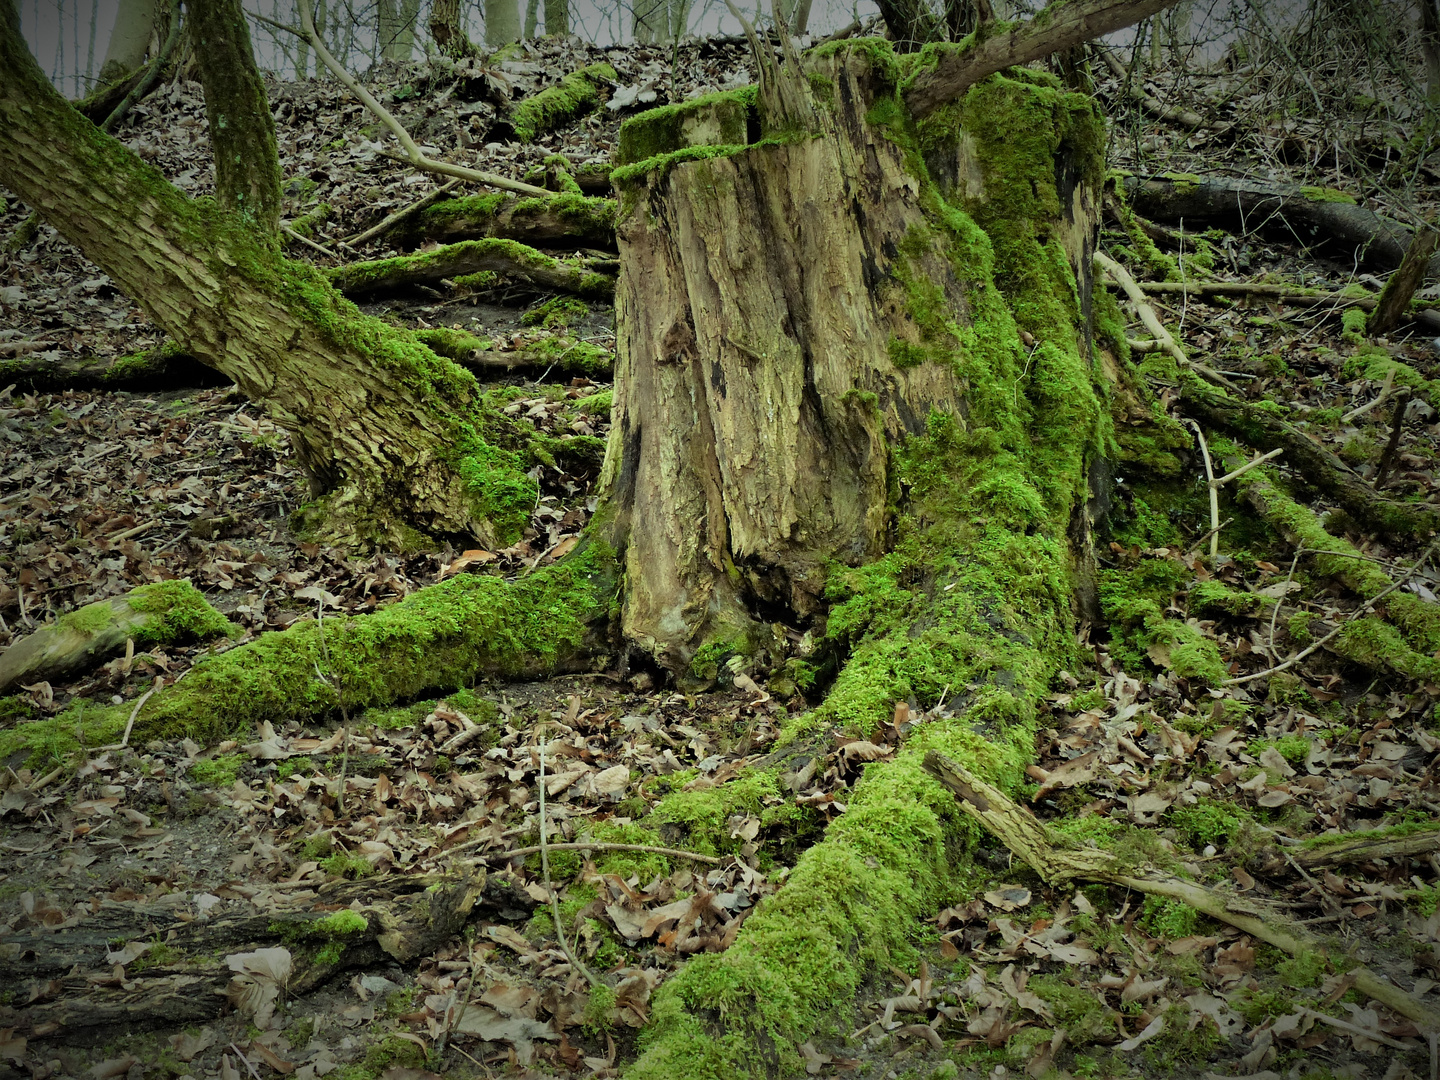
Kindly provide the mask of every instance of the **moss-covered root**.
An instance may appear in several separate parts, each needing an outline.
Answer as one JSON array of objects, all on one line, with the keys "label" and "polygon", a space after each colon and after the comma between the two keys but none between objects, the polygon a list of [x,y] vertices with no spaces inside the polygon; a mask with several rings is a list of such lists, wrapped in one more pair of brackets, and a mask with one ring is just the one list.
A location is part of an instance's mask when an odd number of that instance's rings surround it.
[{"label": "moss-covered root", "polygon": [[0,654],[0,694],[19,683],[63,679],[121,651],[129,639],[141,648],[184,640],[199,640],[239,632],[237,628],[211,606],[189,581],[167,581],[139,587],[125,595],[88,604],[39,629]]},{"label": "moss-covered root", "polygon": [[331,283],[348,296],[354,297],[424,285],[436,285],[447,279],[484,272],[494,272],[547,289],[559,290],[588,297],[609,298],[614,295],[614,277],[588,270],[574,263],[553,258],[516,241],[500,239],[486,239],[453,244],[415,255],[352,264],[329,271]]},{"label": "moss-covered root", "polygon": [[[617,579],[613,554],[598,544],[586,544],[567,560],[514,582],[491,576],[459,575],[369,615],[301,620],[283,632],[266,633],[254,641],[198,662],[185,678],[152,697],[137,717],[133,739],[187,736],[201,742],[241,731],[262,721],[304,720],[340,707],[355,710],[471,685],[480,677],[532,678],[584,666],[603,646]],[[62,752],[76,729],[84,729],[83,744],[104,740],[115,719],[109,708],[78,706],[53,720],[27,724],[0,735],[0,756],[28,748],[42,755]]]},{"label": "moss-covered root", "polygon": [[517,138],[526,143],[545,133],[559,128],[599,106],[603,90],[619,77],[609,64],[597,63],[571,73],[559,82],[522,101],[514,110],[511,119]]},{"label": "moss-covered root", "polygon": [[[1440,663],[1431,655],[1440,649],[1440,608],[1407,591],[1391,591],[1384,601],[1384,616],[1367,616],[1351,622],[1327,647],[1348,659],[1371,668],[1429,681],[1440,679]],[[1374,563],[1364,559],[1351,543],[1327,531],[1314,512],[1282,493],[1263,469],[1253,469],[1235,482],[1249,505],[1292,544],[1314,554],[1316,569],[1340,582],[1366,600],[1394,587],[1394,581]]]},{"label": "moss-covered root", "polygon": [[175,389],[226,385],[230,381],[176,346],[166,344],[110,360],[86,355],[61,355],[45,352],[0,361],[0,385],[14,384],[23,392],[45,392],[96,387],[111,389]]}]

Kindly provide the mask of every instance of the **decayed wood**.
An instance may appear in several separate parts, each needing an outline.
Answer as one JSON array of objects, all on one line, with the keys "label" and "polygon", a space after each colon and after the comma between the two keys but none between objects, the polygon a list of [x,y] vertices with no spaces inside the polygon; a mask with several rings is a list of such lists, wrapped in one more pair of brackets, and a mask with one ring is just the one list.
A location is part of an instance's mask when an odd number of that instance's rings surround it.
[{"label": "decayed wood", "polygon": [[1260,450],[1284,449],[1288,465],[1302,483],[1329,496],[1354,518],[1368,526],[1392,534],[1424,535],[1440,526],[1440,514],[1434,507],[1388,499],[1381,496],[1337,455],[1285,420],[1236,398],[1226,396],[1189,384],[1181,387],[1178,402],[1181,412],[1211,428],[1217,428]]},{"label": "decayed wood", "polygon": [[545,257],[536,252],[518,252],[508,245],[498,245],[485,241],[467,241],[437,249],[419,256],[350,264],[330,271],[331,282],[348,296],[361,296],[424,285],[434,285],[454,277],[487,271],[493,271],[543,288],[569,292],[584,296],[609,297],[614,292],[614,278],[576,265]]},{"label": "decayed wood", "polygon": [[977,82],[1005,68],[1028,63],[1143,20],[1175,4],[1179,0],[1070,0],[1052,5],[1030,20],[974,35],[973,43],[940,54],[934,67],[920,72],[903,92],[906,104],[917,121],[959,96]]},{"label": "decayed wood", "polygon": [[1367,323],[1367,332],[1373,336],[1385,335],[1400,322],[1408,305],[1416,290],[1423,282],[1428,267],[1440,241],[1440,229],[1432,226],[1423,229],[1414,236],[1398,268],[1387,283]]},{"label": "decayed wood", "polygon": [[616,244],[613,223],[597,220],[591,215],[576,216],[556,209],[554,201],[506,196],[493,210],[483,213],[456,212],[442,204],[433,212],[412,215],[396,232],[398,241],[407,246],[416,246],[423,242],[453,243],[459,241],[490,238],[508,239],[532,246],[574,249],[580,247],[614,250]]},{"label": "decayed wood", "polygon": [[1393,858],[1427,854],[1440,849],[1440,827],[1422,829],[1402,836],[1360,837],[1291,852],[1290,856],[1296,863],[1307,868],[1316,868],[1368,861],[1374,859]]},{"label": "decayed wood", "polygon": [[[1147,866],[1127,866],[1114,854],[1099,848],[1065,848],[1056,844],[1042,822],[1029,811],[946,755],[931,750],[924,759],[924,768],[956,795],[961,808],[998,838],[1048,884],[1059,885],[1078,880],[1102,882],[1182,901],[1211,918],[1221,921],[1294,956],[1310,953],[1326,954],[1325,944],[1289,919],[1282,911],[1260,901],[1240,898]],[[1412,995],[1363,967],[1349,969],[1359,991],[1432,1031],[1440,1026],[1440,1016]]]},{"label": "decayed wood", "polygon": [[[1324,242],[1345,259],[1355,259],[1370,269],[1386,271],[1398,269],[1411,242],[1412,232],[1404,225],[1349,202],[1337,201],[1316,190],[1221,177],[1127,176],[1124,181],[1130,206],[1138,213],[1154,219],[1172,221],[1184,218],[1188,226],[1208,222],[1236,223],[1245,231],[1264,229],[1278,221],[1289,236],[1308,242]],[[1431,279],[1440,275],[1440,256],[1430,257],[1426,272]]]},{"label": "decayed wood", "polygon": [[[0,980],[21,990],[14,999],[28,1004],[0,1009],[0,1025],[17,1028],[15,1033],[71,1045],[92,1045],[124,1032],[208,1021],[228,1008],[224,992],[232,975],[225,956],[280,944],[292,952],[292,973],[285,990],[290,995],[303,994],[340,973],[393,960],[403,964],[429,954],[461,934],[471,920],[524,920],[535,901],[508,881],[476,867],[467,876],[395,875],[334,882],[286,905],[279,887],[271,895],[281,900],[271,909],[185,921],[171,908],[105,902],[96,913],[73,926],[23,931],[0,941]],[[132,961],[122,979],[115,978],[107,953],[135,940],[157,943],[165,962]],[[345,907],[365,918],[365,929],[339,936],[328,935],[314,925]]]},{"label": "decayed wood", "polygon": [[131,596],[125,595],[89,604],[66,617],[41,627],[0,653],[0,694],[19,684],[62,679],[84,670],[124,649],[126,641],[163,620],[166,611],[153,608],[142,611],[132,605]]}]

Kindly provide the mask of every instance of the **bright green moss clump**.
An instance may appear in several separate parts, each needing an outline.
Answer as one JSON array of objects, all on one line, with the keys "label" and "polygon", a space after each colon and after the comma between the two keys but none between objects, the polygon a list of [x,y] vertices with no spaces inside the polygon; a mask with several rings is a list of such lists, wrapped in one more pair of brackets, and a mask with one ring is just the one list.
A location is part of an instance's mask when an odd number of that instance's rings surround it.
[{"label": "bright green moss clump", "polygon": [[756,90],[753,86],[740,89],[710,94],[692,100],[648,110],[626,120],[621,126],[615,160],[617,165],[625,166],[683,149],[704,146],[742,145],[748,142],[747,134],[750,114],[755,105]]},{"label": "bright green moss clump", "polygon": [[619,76],[609,64],[597,63],[570,74],[559,82],[522,101],[514,110],[511,119],[517,138],[524,142],[531,142],[540,135],[559,128],[599,106],[603,87],[614,83]]}]

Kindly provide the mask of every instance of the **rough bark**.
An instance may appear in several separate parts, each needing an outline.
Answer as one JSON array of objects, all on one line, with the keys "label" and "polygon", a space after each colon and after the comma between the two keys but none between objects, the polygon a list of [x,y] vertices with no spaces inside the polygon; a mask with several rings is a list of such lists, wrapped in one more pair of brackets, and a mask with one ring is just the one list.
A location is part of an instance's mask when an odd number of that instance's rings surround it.
[{"label": "rough bark", "polygon": [[1072,0],[1053,4],[1031,20],[1018,24],[988,26],[972,41],[938,52],[934,66],[921,71],[904,91],[906,105],[917,119],[922,119],[936,109],[961,96],[969,86],[1008,67],[1024,64],[1130,25],[1175,4],[1180,0]]},{"label": "rough bark", "polygon": [[[11,934],[0,948],[0,979],[38,991],[39,1001],[22,1009],[5,1006],[0,1021],[39,1039],[70,1046],[92,1046],[131,1032],[205,1022],[229,1008],[225,992],[233,975],[225,956],[279,945],[289,950],[293,967],[285,991],[301,995],[345,972],[378,964],[416,961],[460,935],[472,922],[525,919],[535,902],[503,878],[476,867],[464,880],[438,875],[393,875],[327,883],[290,901],[294,889],[278,887],[247,913],[185,920],[175,906],[106,903],[96,913],[72,926]],[[155,941],[165,961],[131,963],[122,986],[107,978],[114,967],[105,957],[132,941]],[[359,900],[363,926],[334,931],[333,914]]]},{"label": "rough bark", "polygon": [[190,30],[197,52],[215,165],[216,198],[220,205],[269,235],[277,232],[281,209],[280,173],[274,126],[261,77],[254,62],[247,21],[239,0],[194,0],[190,5]]},{"label": "rough bark", "polygon": [[33,207],[115,281],[181,349],[228,376],[289,432],[316,495],[303,520],[318,533],[342,542],[414,545],[419,534],[467,534],[489,544],[515,533],[535,488],[509,456],[486,444],[479,429],[478,391],[471,376],[426,350],[407,335],[362,316],[308,266],[289,262],[249,226],[208,202],[191,202],[121,144],[96,130],[55,94],[14,28],[12,3],[0,23],[0,182]]},{"label": "rough bark", "polygon": [[[1150,218],[1168,221],[1184,218],[1187,225],[1215,223],[1274,232],[1288,239],[1315,244],[1348,264],[1354,262],[1379,272],[1398,269],[1411,242],[1413,232],[1406,226],[1357,205],[1349,195],[1328,189],[1285,186],[1230,178],[1193,176],[1127,176],[1124,182],[1129,203],[1136,212]],[[1440,277],[1440,256],[1431,256],[1425,273],[1431,278]]]},{"label": "rough bark", "polygon": [[[460,18],[460,0],[434,0],[431,9],[429,28],[432,40],[441,54],[456,59],[462,59],[474,55],[476,50],[462,26]],[[489,40],[488,12],[487,8],[487,44]]]},{"label": "rough bark", "polygon": [[569,5],[568,0],[544,0],[544,23],[546,36],[564,36],[570,34],[569,17]]}]

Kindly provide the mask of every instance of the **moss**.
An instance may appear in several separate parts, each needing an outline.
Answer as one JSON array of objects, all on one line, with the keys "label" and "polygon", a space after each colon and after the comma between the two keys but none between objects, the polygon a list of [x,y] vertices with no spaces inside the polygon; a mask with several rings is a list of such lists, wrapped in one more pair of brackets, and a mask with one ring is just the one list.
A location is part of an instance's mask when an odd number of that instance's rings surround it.
[{"label": "moss", "polygon": [[1337,189],[1313,186],[1301,186],[1299,190],[1303,197],[1312,202],[1328,202],[1355,205],[1356,201],[1355,197]]},{"label": "moss", "polygon": [[744,842],[732,837],[730,819],[737,815],[758,817],[763,828],[800,826],[813,820],[813,813],[808,809],[796,806],[787,789],[782,788],[775,770],[757,772],[747,770],[734,780],[718,786],[694,791],[678,791],[666,796],[653,809],[648,820],[664,829],[667,825],[682,830],[686,847],[701,854],[737,854]]},{"label": "moss", "polygon": [[532,326],[538,325],[548,329],[561,328],[568,328],[573,322],[582,320],[589,315],[589,307],[582,301],[572,297],[557,296],[523,313],[520,318],[523,325]]},{"label": "moss", "polygon": [[1072,1045],[1083,1046],[1096,1042],[1108,1042],[1117,1035],[1114,1014],[1101,997],[1088,987],[1076,985],[1059,975],[1042,974],[1032,976],[1027,984],[1027,989],[1038,996],[1049,1005],[1058,1025],[1064,1028]]},{"label": "moss", "polygon": [[1190,588],[1188,595],[1190,613],[1196,615],[1223,615],[1235,616],[1257,614],[1274,601],[1255,593],[1247,593],[1213,579],[1197,583]]},{"label": "moss", "polygon": [[331,938],[341,938],[365,931],[369,928],[366,918],[349,908],[334,912],[312,924],[312,933]]},{"label": "moss", "polygon": [[322,628],[310,618],[229,651],[201,659],[183,681],[151,698],[136,720],[134,740],[185,735],[200,741],[235,732],[265,720],[309,719],[342,706],[352,711],[418,697],[425,690],[449,691],[469,684],[481,674],[548,671],[582,650],[591,623],[607,617],[615,585],[613,555],[601,544],[588,543],[563,563],[541,569],[517,582],[469,574],[456,576],[369,615],[326,619]]},{"label": "moss", "polygon": [[1198,852],[1208,846],[1224,849],[1255,825],[1254,818],[1248,809],[1236,803],[1202,797],[1195,804],[1176,807],[1170,811],[1169,821]]},{"label": "moss", "polygon": [[755,107],[757,92],[753,86],[740,89],[710,94],[692,100],[648,110],[625,120],[620,128],[615,159],[617,166],[627,166],[684,149],[706,146],[738,146],[746,143],[749,117]]},{"label": "moss", "polygon": [[609,416],[613,406],[613,391],[606,390],[575,400],[572,407],[577,414],[597,416]]},{"label": "moss", "polygon": [[477,351],[483,351],[489,347],[489,341],[475,336],[464,330],[447,327],[435,327],[415,331],[416,338],[439,355],[455,361],[464,361]]},{"label": "moss", "polygon": [[540,135],[559,128],[600,106],[602,89],[618,79],[617,73],[609,64],[596,63],[571,73],[559,82],[523,100],[512,112],[511,121],[517,137],[523,142],[531,142]]},{"label": "moss", "polygon": [[1142,923],[1150,934],[1166,940],[1174,940],[1195,934],[1199,924],[1199,911],[1182,901],[1151,895],[1145,897],[1141,915]]},{"label": "moss", "polygon": [[290,221],[287,226],[297,234],[307,239],[313,240],[320,225],[329,220],[333,212],[332,207],[327,203],[321,202],[305,214]]},{"label": "moss", "polygon": [[199,760],[191,765],[187,773],[188,778],[192,783],[217,787],[231,787],[237,779],[240,770],[249,760],[245,754],[232,753]]},{"label": "moss", "polygon": [[348,853],[335,853],[320,861],[320,868],[330,875],[343,878],[362,878],[375,874],[375,866],[365,857]]},{"label": "moss", "polygon": [[378,1043],[369,1047],[360,1061],[341,1066],[329,1074],[331,1080],[375,1080],[393,1069],[397,1073],[421,1069],[429,1063],[425,1049],[415,1043],[394,1035],[388,1035]]},{"label": "moss", "polygon": [[1358,345],[1363,343],[1366,331],[1368,316],[1366,311],[1358,307],[1353,307],[1345,310],[1342,315],[1342,339],[1348,343]]}]

